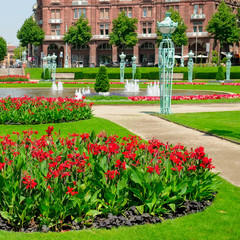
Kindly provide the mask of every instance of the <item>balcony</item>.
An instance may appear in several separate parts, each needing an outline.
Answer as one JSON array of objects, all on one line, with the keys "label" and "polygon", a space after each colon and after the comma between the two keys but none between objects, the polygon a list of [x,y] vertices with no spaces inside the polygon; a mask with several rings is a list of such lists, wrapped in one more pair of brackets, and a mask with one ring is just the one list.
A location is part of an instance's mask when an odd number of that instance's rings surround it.
[{"label": "balcony", "polygon": [[65,35],[58,35],[60,36],[54,35],[45,35],[45,40],[62,40],[64,36]]},{"label": "balcony", "polygon": [[38,25],[42,25],[43,24],[43,20],[39,20],[37,23]]},{"label": "balcony", "polygon": [[74,1],[73,0],[72,5],[88,5],[88,1]]},{"label": "balcony", "polygon": [[53,23],[52,24],[56,23],[60,24],[58,23],[62,23],[62,19],[49,19],[49,23]]},{"label": "balcony", "polygon": [[150,34],[138,34],[138,38],[156,38],[157,36],[157,34],[156,33],[152,33]]},{"label": "balcony", "polygon": [[202,19],[200,20],[205,19],[205,14],[192,14],[191,17],[192,20],[200,19]]},{"label": "balcony", "polygon": [[101,39],[105,40],[109,40],[109,35],[93,35],[92,38],[94,40],[99,40],[97,39],[103,40]]},{"label": "balcony", "polygon": [[208,37],[208,32],[187,32],[186,35],[187,33],[187,37]]}]

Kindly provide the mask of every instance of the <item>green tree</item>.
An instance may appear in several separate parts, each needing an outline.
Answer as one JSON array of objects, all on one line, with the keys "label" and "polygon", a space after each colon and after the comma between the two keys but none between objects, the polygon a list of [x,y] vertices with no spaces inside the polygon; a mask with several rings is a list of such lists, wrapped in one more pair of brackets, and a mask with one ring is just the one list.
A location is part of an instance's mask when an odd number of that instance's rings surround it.
[{"label": "green tree", "polygon": [[7,54],[7,44],[4,38],[0,37],[0,61],[4,60],[4,58]]},{"label": "green tree", "polygon": [[101,66],[99,69],[99,70],[96,77],[96,81],[94,87],[95,91],[98,92],[108,92],[110,87],[110,85],[108,77],[107,68],[105,66]]},{"label": "green tree", "polygon": [[20,46],[15,49],[14,50],[14,59],[21,59],[22,55],[22,53],[27,49],[24,47]]},{"label": "green tree", "polygon": [[206,31],[210,32],[210,37],[220,44],[219,59],[218,59],[220,63],[220,56],[221,48],[222,48],[224,44],[232,44],[238,41],[239,41],[240,31],[240,30],[237,23],[237,15],[232,13],[232,9],[226,5],[224,1],[223,1],[219,4],[218,9],[218,11],[214,14],[206,27]]},{"label": "green tree", "polygon": [[128,18],[123,10],[120,14],[119,12],[118,18],[117,18],[113,20],[113,24],[112,33],[110,33],[109,37],[109,43],[118,47],[122,47],[123,52],[126,46],[131,47],[135,46],[138,41],[136,30],[137,30],[137,26],[136,25],[138,21],[136,18]]},{"label": "green tree", "polygon": [[68,31],[64,36],[64,42],[66,42],[78,49],[78,60],[79,62],[80,47],[84,45],[89,42],[92,37],[91,28],[92,27],[87,24],[89,24],[88,19],[84,19],[84,17],[82,14],[81,16],[77,22],[72,26],[68,29]]},{"label": "green tree", "polygon": [[[175,10],[171,7],[169,10],[169,11],[171,14],[171,18],[174,22],[178,22],[178,26],[177,28],[172,35],[171,38],[175,45],[179,46],[184,45],[185,47],[188,43],[188,39],[186,33],[187,27],[184,22],[182,17],[180,16],[179,12]],[[157,36],[158,36],[157,40],[157,44],[159,45],[163,38],[163,37],[158,28],[157,31]]]},{"label": "green tree", "polygon": [[220,66],[218,67],[218,71],[216,75],[216,80],[224,80],[225,78],[224,71],[223,73],[223,68],[224,67]]},{"label": "green tree", "polygon": [[[32,45],[36,46],[40,45],[43,42],[45,34],[42,28],[39,27],[32,17],[31,17],[27,19],[26,19],[19,31],[17,33],[17,37],[21,43],[21,46],[24,47],[28,47],[29,44],[34,44]],[[30,56],[30,53],[29,54]]]}]

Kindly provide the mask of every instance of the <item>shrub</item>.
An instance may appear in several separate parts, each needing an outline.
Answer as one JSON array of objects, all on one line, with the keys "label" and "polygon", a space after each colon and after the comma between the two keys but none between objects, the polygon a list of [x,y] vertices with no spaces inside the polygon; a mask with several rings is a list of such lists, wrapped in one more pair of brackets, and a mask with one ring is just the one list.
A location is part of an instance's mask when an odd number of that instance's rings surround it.
[{"label": "shrub", "polygon": [[83,72],[76,72],[74,78],[75,79],[83,79],[84,75]]},{"label": "shrub", "polygon": [[105,66],[101,66],[99,69],[99,71],[96,77],[96,81],[94,87],[94,88],[97,93],[100,92],[108,92],[110,87],[110,85],[108,77],[107,70]]},{"label": "shrub", "polygon": [[149,80],[155,80],[159,79],[159,72],[149,72]]},{"label": "shrub", "polygon": [[221,61],[221,63],[226,64],[227,60],[227,57],[224,57]]},{"label": "shrub", "polygon": [[44,225],[52,229],[59,230],[67,227],[69,222],[75,221],[90,226],[95,215],[121,214],[134,205],[140,213],[148,213],[158,216],[171,213],[180,208],[186,200],[193,201],[204,201],[211,200],[216,190],[216,175],[210,171],[213,167],[210,158],[206,157],[203,147],[189,150],[180,145],[172,146],[154,139],[146,143],[136,136],[130,136],[121,138],[117,136],[108,136],[103,132],[98,135],[85,133],[81,134],[73,134],[66,137],[53,136],[54,128],[49,126],[44,135],[37,139],[33,138],[34,131],[24,131],[22,136],[15,132],[18,136],[15,142],[9,135],[1,136],[0,149],[1,160],[0,165],[0,214],[17,230],[28,226],[34,221],[40,228]]},{"label": "shrub", "polygon": [[218,67],[218,71],[216,75],[216,80],[224,80],[225,78],[224,71],[223,73],[223,68],[224,67],[220,66]]},{"label": "shrub", "polygon": [[50,72],[48,68],[47,69],[46,67],[45,72],[43,76],[43,79],[46,80],[52,79],[51,78]]},{"label": "shrub", "polygon": [[37,124],[48,123],[67,122],[88,119],[92,117],[92,112],[91,105],[89,106],[81,100],[77,100],[65,98],[53,98],[37,97],[33,98],[25,96],[20,98],[11,98],[11,97],[0,99],[0,124]]},{"label": "shrub", "polygon": [[139,68],[136,68],[135,79],[139,79],[140,81],[141,77],[141,74]]}]

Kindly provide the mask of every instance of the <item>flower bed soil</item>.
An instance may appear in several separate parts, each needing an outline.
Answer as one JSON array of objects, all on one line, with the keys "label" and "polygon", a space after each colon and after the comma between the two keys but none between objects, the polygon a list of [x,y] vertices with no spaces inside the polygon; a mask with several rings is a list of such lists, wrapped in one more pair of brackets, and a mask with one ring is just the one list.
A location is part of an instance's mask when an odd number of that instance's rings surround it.
[{"label": "flower bed soil", "polygon": [[[165,220],[172,219],[203,211],[207,207],[212,205],[212,201],[204,201],[200,202],[194,201],[189,201],[187,200],[182,207],[178,209],[173,213],[168,214],[164,214],[162,217],[151,215],[147,213],[140,214],[138,210],[137,210],[135,206],[132,207],[128,210],[124,212],[124,215],[114,215],[110,212],[107,217],[101,216],[97,217],[87,224],[81,223],[74,221],[65,222],[65,226],[62,231],[68,231],[81,230],[89,228],[94,228],[99,229],[104,228],[109,229],[116,228],[124,226],[128,226],[130,227],[135,225],[152,224],[160,223]],[[20,232],[32,233],[35,232],[41,232],[45,233],[53,230],[44,225],[40,228],[36,223],[32,221],[29,225],[29,227],[20,229]],[[0,216],[0,230],[7,231],[14,231],[15,229],[10,225]]]}]

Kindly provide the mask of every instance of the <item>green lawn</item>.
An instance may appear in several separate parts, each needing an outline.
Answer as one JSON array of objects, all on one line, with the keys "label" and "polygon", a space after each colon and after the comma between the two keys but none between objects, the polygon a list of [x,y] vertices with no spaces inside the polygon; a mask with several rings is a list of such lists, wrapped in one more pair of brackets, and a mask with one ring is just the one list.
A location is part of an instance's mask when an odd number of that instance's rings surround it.
[{"label": "green lawn", "polygon": [[240,111],[227,111],[225,112],[217,112],[195,113],[184,113],[168,115],[162,115],[160,116],[164,118],[176,123],[179,123],[192,128],[201,130],[209,133],[229,139],[240,142]]},{"label": "green lawn", "polygon": [[120,136],[124,136],[128,135],[132,133],[126,129],[110,121],[100,118],[93,117],[92,119],[79,121],[78,122],[58,123],[49,124],[31,125],[0,125],[0,133],[1,137],[3,135],[10,134],[13,132],[21,132],[24,130],[28,129],[32,129],[39,132],[39,136],[47,133],[45,131],[48,127],[49,126],[53,126],[55,132],[59,133],[60,130],[60,136],[67,136],[69,132],[70,133],[85,133],[94,131],[97,133],[99,133],[104,130],[108,133],[111,134],[117,134]]}]

